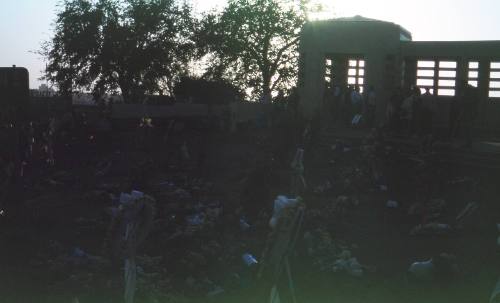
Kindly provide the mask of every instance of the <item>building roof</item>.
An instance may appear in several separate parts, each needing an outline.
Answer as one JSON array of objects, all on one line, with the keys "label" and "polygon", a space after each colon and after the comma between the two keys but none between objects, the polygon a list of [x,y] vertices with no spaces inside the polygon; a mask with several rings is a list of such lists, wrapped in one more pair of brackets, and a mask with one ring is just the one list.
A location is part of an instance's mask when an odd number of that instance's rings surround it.
[{"label": "building roof", "polygon": [[348,17],[336,18],[324,20],[311,21],[314,22],[374,22],[378,23],[391,24],[400,28],[401,31],[405,33],[408,37],[411,37],[411,32],[406,29],[398,24],[391,22],[376,19],[364,17],[360,15],[354,15],[356,16]]},{"label": "building roof", "polygon": [[500,41],[488,40],[486,41],[417,41],[405,42],[401,44],[403,54],[409,56],[418,56],[420,57],[425,56],[434,57],[438,56],[447,57],[466,57],[475,58],[486,57],[490,58],[494,57],[500,59]]},{"label": "building roof", "polygon": [[360,15],[356,15],[352,17],[346,17],[331,19],[331,21],[335,21],[340,22],[338,21],[356,22],[381,22],[388,23],[385,21],[380,20],[364,17]]},{"label": "building roof", "polygon": [[27,72],[28,70],[24,67],[16,66],[14,65],[10,67],[0,67],[0,70],[3,71],[11,71],[15,70],[19,71],[22,70]]}]

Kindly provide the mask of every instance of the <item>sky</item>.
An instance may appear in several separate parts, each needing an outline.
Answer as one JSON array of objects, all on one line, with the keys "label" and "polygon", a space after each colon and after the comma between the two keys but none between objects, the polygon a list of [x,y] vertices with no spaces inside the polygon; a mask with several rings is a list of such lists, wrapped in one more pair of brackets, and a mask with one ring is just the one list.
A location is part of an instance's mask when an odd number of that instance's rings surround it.
[{"label": "sky", "polygon": [[[425,40],[432,41],[447,40],[500,40],[500,0],[477,0],[473,1],[459,0],[343,0],[313,0],[314,2],[323,4],[328,11],[319,18],[348,17],[356,15],[392,22],[399,24],[411,32],[414,40],[420,41]],[[45,65],[43,59],[33,52],[39,49],[42,42],[50,39],[54,20],[59,0],[0,0],[0,66],[10,66],[14,65],[26,67],[30,73],[30,88],[37,88],[43,81],[38,80]],[[226,0],[191,0],[196,11],[200,12],[225,5]]]}]

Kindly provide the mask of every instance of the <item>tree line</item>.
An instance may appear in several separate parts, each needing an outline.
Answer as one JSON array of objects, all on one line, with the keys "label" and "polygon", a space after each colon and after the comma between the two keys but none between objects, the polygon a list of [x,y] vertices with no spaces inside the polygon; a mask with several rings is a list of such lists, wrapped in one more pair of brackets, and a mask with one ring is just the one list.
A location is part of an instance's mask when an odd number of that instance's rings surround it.
[{"label": "tree line", "polygon": [[126,101],[132,102],[139,93],[173,95],[182,79],[196,78],[203,82],[218,82],[220,87],[230,86],[248,98],[254,99],[268,97],[280,90],[287,91],[296,83],[299,37],[301,29],[307,19],[308,2],[304,0],[229,0],[223,9],[195,14],[190,2],[174,0],[63,0],[58,6],[52,37],[43,43],[40,52],[48,63],[43,77],[56,86],[61,94],[69,94],[76,90],[88,91],[98,96],[112,92],[121,93]]}]

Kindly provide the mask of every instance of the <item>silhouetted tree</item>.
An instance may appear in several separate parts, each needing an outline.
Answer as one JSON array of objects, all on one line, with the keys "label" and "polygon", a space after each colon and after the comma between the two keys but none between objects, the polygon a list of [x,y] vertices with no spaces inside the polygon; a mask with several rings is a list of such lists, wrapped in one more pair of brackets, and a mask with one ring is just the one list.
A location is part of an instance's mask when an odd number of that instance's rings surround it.
[{"label": "silhouetted tree", "polygon": [[270,96],[271,92],[280,89],[286,89],[296,80],[299,36],[302,27],[306,20],[306,1],[264,0],[229,0],[228,4],[221,13],[207,13],[202,19],[200,29],[197,35],[197,42],[199,47],[209,54],[210,58],[207,73],[211,77],[228,79],[233,83],[246,90],[252,89],[252,96]]},{"label": "silhouetted tree", "polygon": [[107,91],[120,89],[126,101],[130,100],[136,92],[151,93],[166,91],[171,92],[173,84],[186,69],[187,64],[194,54],[195,46],[191,39],[195,23],[191,15],[191,8],[186,4],[180,4],[175,0],[64,0],[55,20],[54,36],[42,46],[41,52],[48,62],[44,77],[56,84],[61,91],[68,93],[75,89],[84,89],[100,95]]}]

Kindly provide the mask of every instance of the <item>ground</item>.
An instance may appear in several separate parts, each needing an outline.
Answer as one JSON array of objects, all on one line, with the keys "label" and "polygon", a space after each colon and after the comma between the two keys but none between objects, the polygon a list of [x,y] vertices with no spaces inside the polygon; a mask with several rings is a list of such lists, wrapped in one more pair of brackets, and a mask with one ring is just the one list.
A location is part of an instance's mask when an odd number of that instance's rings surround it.
[{"label": "ground", "polygon": [[[243,253],[252,253],[259,261],[270,229],[268,223],[275,195],[289,193],[290,162],[295,146],[285,151],[276,142],[294,143],[283,138],[283,132],[260,129],[244,129],[235,134],[197,129],[180,129],[166,145],[156,142],[150,146],[135,146],[133,134],[120,133],[106,149],[89,151],[78,159],[61,159],[62,164],[18,191],[13,199],[19,206],[1,216],[0,302],[123,302],[123,261],[109,259],[103,247],[111,218],[107,211],[113,204],[109,196],[135,187],[156,198],[156,215],[152,231],[138,252],[141,269],[136,302],[256,302],[254,294],[255,276],[251,269],[245,267],[241,259]],[[291,260],[291,264],[298,302],[487,302],[498,277],[499,260],[496,240],[500,193],[498,171],[479,161],[465,161],[446,152],[423,155],[410,145],[376,137],[368,131],[339,131],[323,124],[307,144],[304,163],[308,188],[303,195],[307,210]],[[414,204],[432,198],[443,199],[447,204],[435,221],[454,225],[456,215],[471,201],[480,206],[458,228],[446,235],[410,235],[410,230],[422,221],[422,215],[409,215],[408,210]],[[406,273],[412,262],[427,260],[441,253],[455,254],[458,273],[428,281],[415,281]],[[334,272],[333,264],[346,249],[363,265],[363,276],[353,277],[344,272]],[[243,231],[239,221],[251,207],[244,203],[250,203],[265,211],[256,216],[246,216],[251,229]],[[207,214],[204,224],[187,226],[185,218],[202,212]],[[189,149],[189,158],[184,157],[179,150],[185,140]],[[339,196],[346,196],[349,201],[339,206],[335,204]],[[398,201],[396,209],[386,207],[387,200]],[[265,201],[257,201],[264,196],[271,197]],[[258,171],[260,167],[267,167],[264,173]],[[379,185],[387,185],[387,191],[381,189]],[[274,161],[261,160],[274,157]]]}]

